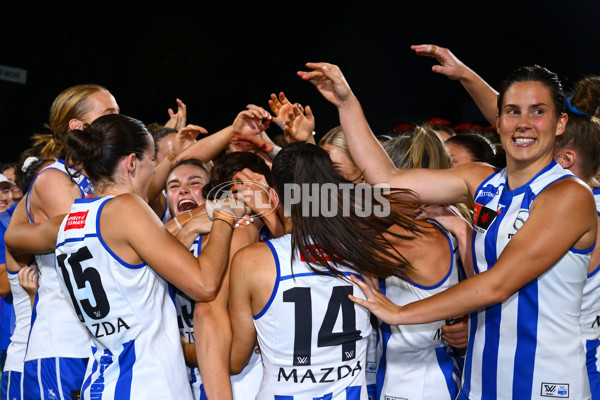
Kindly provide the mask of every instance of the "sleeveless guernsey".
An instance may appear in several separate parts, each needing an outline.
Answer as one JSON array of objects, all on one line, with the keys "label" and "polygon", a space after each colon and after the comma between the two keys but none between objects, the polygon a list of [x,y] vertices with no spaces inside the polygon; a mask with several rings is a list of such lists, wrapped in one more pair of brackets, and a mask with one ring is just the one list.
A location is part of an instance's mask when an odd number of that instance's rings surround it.
[{"label": "sleeveless guernsey", "polygon": [[146,264],[130,265],[119,258],[106,244],[99,229],[102,209],[112,196],[100,198],[76,200],[60,228],[56,248],[56,264],[62,289],[75,313],[93,340],[93,358],[88,365],[82,389],[82,399],[110,398],[130,399],[147,398],[188,399],[192,397],[181,346],[174,302],[167,282]]},{"label": "sleeveless guernsey", "polygon": [[[450,348],[442,338],[441,327],[445,320],[424,324],[391,326],[380,321],[380,327],[382,334],[382,350],[377,371],[379,399],[404,398],[414,400],[445,399],[454,400],[458,392],[461,374],[459,363],[452,353]],[[456,239],[438,226],[434,224],[447,238],[451,256],[448,260],[449,269],[447,275],[438,284],[428,287],[395,277],[380,280],[380,286],[383,293],[396,304],[403,305],[426,298],[443,291],[459,282],[458,251]]]},{"label": "sleeveless guernsey", "polygon": [[[463,385],[458,399],[538,399],[557,398],[590,399],[590,394],[582,342],[582,334],[579,321],[583,289],[586,279],[591,250],[581,250],[571,249],[550,269],[515,293],[503,302],[471,313],[469,343],[463,373]],[[476,192],[474,210],[473,256],[475,273],[481,273],[493,267],[504,248],[527,220],[531,204],[547,186],[559,180],[573,175],[553,161],[526,184],[513,190],[508,190],[506,169],[502,169],[493,174],[482,183]]]},{"label": "sleeveless guernsey", "polygon": [[[291,234],[267,242],[276,261],[277,279],[269,302],[259,314],[254,316],[259,344],[262,353],[264,368],[263,378],[257,400],[325,399],[338,400],[367,400],[365,375],[367,343],[371,332],[370,315],[368,311],[350,301],[347,294],[364,298],[362,291],[350,281],[313,272],[298,253],[295,260],[291,262]],[[340,268],[347,276],[351,271],[345,268]],[[315,245],[311,251],[320,251]]]}]

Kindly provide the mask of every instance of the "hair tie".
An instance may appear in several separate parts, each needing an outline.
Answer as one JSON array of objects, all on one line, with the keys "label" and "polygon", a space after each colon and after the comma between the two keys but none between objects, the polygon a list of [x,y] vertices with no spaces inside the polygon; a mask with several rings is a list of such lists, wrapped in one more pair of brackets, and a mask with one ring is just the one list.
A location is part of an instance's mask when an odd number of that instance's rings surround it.
[{"label": "hair tie", "polygon": [[33,163],[37,162],[39,160],[37,157],[29,156],[31,157],[27,157],[23,164],[21,168],[21,171],[25,173]]},{"label": "hair tie", "polygon": [[584,112],[576,108],[571,102],[571,97],[568,97],[566,100],[566,107],[573,113],[577,115],[583,116],[589,119],[593,118],[592,117],[592,115],[586,112]]},{"label": "hair tie", "polygon": [[52,134],[52,138],[54,141],[59,143],[62,142],[61,138],[58,136],[53,132]]}]

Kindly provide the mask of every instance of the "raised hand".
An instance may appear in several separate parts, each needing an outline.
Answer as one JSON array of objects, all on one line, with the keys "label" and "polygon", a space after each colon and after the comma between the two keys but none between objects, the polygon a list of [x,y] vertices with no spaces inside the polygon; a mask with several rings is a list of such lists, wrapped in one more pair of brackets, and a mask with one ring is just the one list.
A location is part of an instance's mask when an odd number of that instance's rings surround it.
[{"label": "raised hand", "polygon": [[292,108],[292,119],[286,124],[286,128],[284,132],[284,137],[288,143],[295,142],[309,142],[314,144],[313,132],[315,128],[315,119],[311,109],[308,105],[304,108],[299,104],[295,103]]},{"label": "raised hand", "polygon": [[187,107],[180,99],[176,99],[177,108],[177,112],[175,113],[172,108],[168,108],[169,120],[163,126],[174,129],[179,130],[186,126],[187,122]]},{"label": "raised hand", "polygon": [[303,107],[298,103],[291,104],[282,91],[278,96],[272,93],[269,101],[269,105],[272,111],[278,118],[281,123],[280,126],[284,132],[284,137],[287,143],[296,142],[309,142],[314,143],[314,139],[312,136],[315,126],[315,119],[309,106]]},{"label": "raised hand", "polygon": [[283,92],[280,92],[278,96],[271,94],[271,98],[268,102],[270,108],[274,115],[280,118],[281,122],[285,124],[285,116],[290,112],[292,105],[286,97]]},{"label": "raised hand", "polygon": [[245,167],[243,170],[237,172],[233,177],[234,184],[231,189],[237,198],[243,201],[250,209],[254,215],[265,215],[275,210],[276,206],[274,196],[274,192],[269,186],[264,176],[255,172]]},{"label": "raised hand", "polygon": [[464,75],[465,71],[465,66],[449,49],[429,44],[423,44],[419,45],[412,45],[411,48],[417,55],[435,58],[440,64],[432,66],[432,71],[444,75],[453,80],[461,79]]},{"label": "raised hand", "polygon": [[247,109],[239,113],[233,123],[233,130],[236,135],[256,135],[268,129],[268,128],[272,119],[272,115],[261,107],[250,104]]},{"label": "raised hand", "polygon": [[473,99],[487,120],[492,124],[496,124],[497,100],[498,92],[486,82],[476,73],[462,62],[447,49],[439,46],[428,44],[414,45],[410,47],[417,55],[426,56],[435,58],[440,64],[432,66],[432,71],[444,75],[453,80],[459,80],[465,89]]},{"label": "raised hand", "polygon": [[303,79],[312,83],[326,99],[337,107],[341,105],[346,101],[354,97],[349,85],[338,66],[326,63],[306,63],[306,67],[312,71],[298,71],[297,75]]},{"label": "raised hand", "polygon": [[177,155],[186,148],[195,143],[197,137],[201,134],[206,134],[209,132],[204,128],[197,125],[190,124],[180,129],[179,129],[173,141],[172,149],[173,155]]}]

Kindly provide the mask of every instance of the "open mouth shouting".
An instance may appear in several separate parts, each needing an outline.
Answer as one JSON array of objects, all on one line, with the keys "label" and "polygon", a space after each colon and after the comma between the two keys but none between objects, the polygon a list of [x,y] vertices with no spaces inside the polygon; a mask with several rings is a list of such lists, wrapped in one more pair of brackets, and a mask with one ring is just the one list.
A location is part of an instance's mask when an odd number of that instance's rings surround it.
[{"label": "open mouth shouting", "polygon": [[177,208],[178,214],[180,214],[184,212],[193,210],[194,209],[200,205],[195,201],[191,199],[180,199],[178,203],[177,204]]}]

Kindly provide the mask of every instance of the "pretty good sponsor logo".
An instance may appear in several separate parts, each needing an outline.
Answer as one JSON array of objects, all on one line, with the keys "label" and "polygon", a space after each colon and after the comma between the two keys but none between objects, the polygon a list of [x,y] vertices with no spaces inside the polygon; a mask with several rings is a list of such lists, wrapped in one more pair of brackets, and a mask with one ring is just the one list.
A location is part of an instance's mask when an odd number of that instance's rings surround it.
[{"label": "pretty good sponsor logo", "polygon": [[88,211],[76,212],[69,214],[65,225],[64,230],[65,231],[72,229],[81,229],[85,227],[85,223],[89,210]]}]

